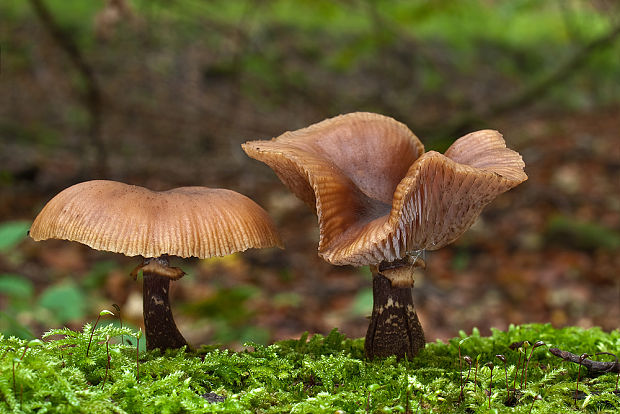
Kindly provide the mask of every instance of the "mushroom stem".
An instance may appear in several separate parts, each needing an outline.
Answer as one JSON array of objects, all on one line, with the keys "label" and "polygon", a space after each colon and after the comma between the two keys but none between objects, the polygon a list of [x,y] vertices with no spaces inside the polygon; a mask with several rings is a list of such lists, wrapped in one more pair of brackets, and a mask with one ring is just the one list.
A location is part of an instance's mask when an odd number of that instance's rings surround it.
[{"label": "mushroom stem", "polygon": [[370,322],[365,341],[365,354],[368,359],[373,359],[377,357],[386,357],[394,355],[398,358],[413,358],[425,345],[425,336],[414,307],[411,288],[394,287],[389,279],[378,271],[373,273],[373,309]]},{"label": "mushroom stem", "polygon": [[168,261],[166,257],[162,256],[156,259],[150,258],[145,259],[143,270],[143,311],[145,327],[146,345],[148,350],[159,348],[161,350],[180,348],[187,345],[186,341],[179,331],[174,321],[169,302],[169,295],[170,277],[156,273],[152,267],[147,266],[150,262],[155,261],[159,265],[166,268],[168,267]]}]

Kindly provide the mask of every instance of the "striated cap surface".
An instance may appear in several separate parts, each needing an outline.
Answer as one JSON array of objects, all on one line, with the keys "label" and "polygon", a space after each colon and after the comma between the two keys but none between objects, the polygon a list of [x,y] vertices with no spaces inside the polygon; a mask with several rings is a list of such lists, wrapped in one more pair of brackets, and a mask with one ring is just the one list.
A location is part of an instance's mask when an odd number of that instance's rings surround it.
[{"label": "striated cap surface", "polygon": [[333,264],[365,265],[398,260],[417,250],[436,250],[452,242],[468,229],[484,207],[498,195],[526,180],[522,158],[518,153],[507,148],[501,134],[496,131],[486,130],[471,133],[459,139],[443,154],[433,151],[425,153],[422,144],[405,125],[389,117],[367,113],[354,113],[336,117],[297,131],[289,132],[269,141],[249,141],[242,146],[249,156],[268,164],[290,190],[316,210],[320,232],[319,255]]},{"label": "striated cap surface", "polygon": [[265,211],[249,198],[231,190],[200,187],[183,187],[161,192],[113,181],[95,180],[77,184],[62,191],[46,204],[31,226],[30,235],[36,241],[53,238],[77,241],[95,249],[121,253],[130,256],[158,257],[165,254],[183,257],[205,258],[225,255],[251,248],[281,246],[281,241],[272,221]]}]

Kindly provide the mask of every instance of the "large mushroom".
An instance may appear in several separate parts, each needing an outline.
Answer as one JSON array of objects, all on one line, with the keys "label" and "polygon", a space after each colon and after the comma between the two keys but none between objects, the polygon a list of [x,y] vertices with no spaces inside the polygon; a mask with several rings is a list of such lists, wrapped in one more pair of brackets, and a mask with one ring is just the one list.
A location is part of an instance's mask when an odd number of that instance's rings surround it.
[{"label": "large mushroom", "polygon": [[522,158],[517,152],[507,149],[501,134],[491,130],[474,132],[459,139],[443,154],[434,151],[424,152],[423,144],[405,125],[389,117],[370,113],[351,113],[326,120],[299,130],[285,133],[269,141],[249,141],[242,146],[248,155],[269,165],[286,186],[317,213],[320,233],[318,252],[323,259],[335,265],[370,266],[373,273],[373,309],[365,344],[367,358],[393,355],[413,357],[425,344],[424,334],[413,305],[411,290],[413,283],[413,268],[423,264],[419,254],[426,250],[436,250],[454,241],[470,227],[485,205],[497,196],[527,179]]},{"label": "large mushroom", "polygon": [[280,238],[271,219],[263,209],[250,199],[231,190],[200,187],[183,187],[161,192],[113,181],[96,180],[79,183],[62,191],[46,204],[33,223],[29,234],[36,241],[48,239],[63,239],[83,243],[95,249],[143,257],[143,262],[131,273],[135,277],[141,268],[143,272],[143,308],[147,349],[159,349],[179,348],[188,344],[177,328],[169,304],[169,281],[179,279],[185,274],[182,270],[168,265],[168,256],[207,258],[226,255],[251,248],[281,246]]}]

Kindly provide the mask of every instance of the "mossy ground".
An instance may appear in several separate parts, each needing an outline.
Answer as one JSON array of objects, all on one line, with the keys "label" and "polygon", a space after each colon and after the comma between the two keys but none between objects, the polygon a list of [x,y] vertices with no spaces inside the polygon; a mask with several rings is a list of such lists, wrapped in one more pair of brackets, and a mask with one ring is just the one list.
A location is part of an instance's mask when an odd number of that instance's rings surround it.
[{"label": "mossy ground", "polygon": [[[42,340],[27,341],[14,338],[1,338],[0,343],[0,412],[172,413],[187,412],[329,413],[404,412],[488,412],[490,379],[489,361],[494,363],[490,403],[493,412],[528,413],[542,413],[556,413],[577,410],[589,412],[617,412],[620,408],[620,396],[614,394],[617,375],[612,373],[591,377],[581,369],[580,399],[574,400],[578,366],[551,356],[546,345],[535,349],[527,373],[527,385],[520,389],[521,369],[517,374],[517,400],[507,406],[506,375],[503,364],[495,355],[502,354],[506,357],[509,388],[514,380],[519,352],[509,348],[510,343],[526,340],[533,344],[538,341],[576,353],[618,352],[620,348],[620,331],[606,333],[597,328],[586,330],[578,328],[553,329],[550,325],[528,325],[512,327],[506,332],[496,331],[489,337],[481,337],[477,331],[443,343],[432,343],[413,361],[382,360],[370,362],[363,358],[363,340],[346,338],[335,330],[326,337],[320,335],[279,342],[269,346],[249,344],[243,353],[204,347],[197,352],[169,351],[163,355],[157,352],[140,353],[138,381],[135,346],[120,344],[120,337],[136,339],[136,332],[108,325],[96,329],[87,355],[91,326],[87,324],[81,333],[65,329],[49,331]],[[464,387],[464,398],[459,403],[460,381],[468,376],[467,362],[462,362],[463,375],[459,370],[458,347],[460,342],[462,356],[468,355],[479,366],[475,381],[473,368]],[[219,397],[224,397],[224,402],[208,402]]]}]

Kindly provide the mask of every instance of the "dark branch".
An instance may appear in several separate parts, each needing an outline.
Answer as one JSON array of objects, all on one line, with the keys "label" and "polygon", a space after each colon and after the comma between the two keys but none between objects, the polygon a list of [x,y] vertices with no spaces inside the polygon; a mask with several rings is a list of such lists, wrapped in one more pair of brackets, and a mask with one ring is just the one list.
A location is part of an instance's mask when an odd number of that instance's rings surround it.
[{"label": "dark branch", "polygon": [[84,57],[76,44],[73,40],[57,23],[47,7],[42,0],[30,0],[33,9],[45,28],[61,50],[63,50],[68,57],[71,63],[80,74],[83,79],[86,90],[83,97],[84,102],[90,115],[90,137],[93,145],[96,151],[97,161],[97,169],[99,174],[104,174],[107,166],[107,153],[101,137],[101,126],[102,96],[101,91],[93,70]]},{"label": "dark branch", "polygon": [[515,93],[481,108],[457,116],[447,122],[443,135],[450,136],[460,133],[478,121],[487,117],[500,115],[528,105],[542,96],[554,87],[571,76],[587,63],[593,53],[608,46],[612,46],[620,34],[620,23],[608,32],[586,43],[569,58],[555,68],[532,83],[525,86]]},{"label": "dark branch", "polygon": [[620,371],[620,364],[616,358],[616,362],[605,362],[595,361],[588,359],[581,359],[582,356],[571,353],[567,351],[563,351],[557,348],[550,348],[549,351],[550,353],[567,361],[575,363],[580,364],[588,368],[591,373],[597,373],[601,374],[610,372],[619,373]]}]

